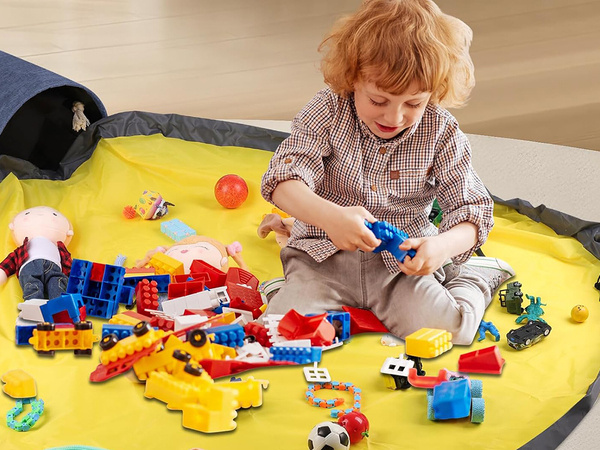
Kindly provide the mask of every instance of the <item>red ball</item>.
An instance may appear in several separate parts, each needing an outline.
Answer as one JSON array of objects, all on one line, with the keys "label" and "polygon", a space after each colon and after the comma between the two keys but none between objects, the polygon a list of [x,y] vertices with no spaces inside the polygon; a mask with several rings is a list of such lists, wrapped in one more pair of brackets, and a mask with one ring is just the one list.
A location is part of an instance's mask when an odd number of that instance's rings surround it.
[{"label": "red ball", "polygon": [[247,198],[248,194],[248,187],[244,179],[237,175],[233,174],[228,174],[218,180],[215,186],[215,197],[220,204],[226,208],[232,209],[241,206]]},{"label": "red ball", "polygon": [[349,435],[351,444],[354,444],[358,442],[369,435],[369,422],[365,415],[357,411],[352,411],[351,413],[345,414],[338,419],[338,424],[342,425],[345,428]]}]

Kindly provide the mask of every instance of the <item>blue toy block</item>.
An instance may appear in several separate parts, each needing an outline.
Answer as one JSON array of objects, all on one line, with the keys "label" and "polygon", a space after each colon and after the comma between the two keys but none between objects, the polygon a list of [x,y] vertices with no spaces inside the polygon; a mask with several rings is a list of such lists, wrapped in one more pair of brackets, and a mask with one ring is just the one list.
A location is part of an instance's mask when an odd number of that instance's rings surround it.
[{"label": "blue toy block", "polygon": [[21,323],[26,322],[21,319],[17,319],[17,322],[15,326],[15,341],[17,345],[29,345],[29,339],[33,336],[33,332],[37,327],[37,323],[35,323],[24,325]]},{"label": "blue toy block", "polygon": [[459,380],[443,382],[433,388],[433,398],[431,403],[434,411],[434,418],[438,420],[454,419],[468,417],[471,410],[471,391],[468,378]]},{"label": "blue toy block", "polygon": [[109,334],[115,334],[118,338],[120,340],[129,336],[133,333],[134,325],[123,325],[113,324],[107,323],[109,324],[103,324],[102,329],[102,339]]},{"label": "blue toy block", "polygon": [[67,287],[67,293],[86,295],[88,289],[93,263],[86,261],[77,259],[73,259]]},{"label": "blue toy block", "polygon": [[173,219],[161,223],[161,231],[175,241],[179,241],[189,236],[196,235],[196,231],[191,228],[180,220],[178,219]]},{"label": "blue toy block", "polygon": [[294,347],[274,346],[270,348],[271,359],[275,361],[287,361],[294,362],[298,364],[307,364],[321,361],[322,351],[321,347]]},{"label": "blue toy block", "polygon": [[214,343],[234,348],[243,346],[245,334],[244,329],[240,324],[232,324],[231,325],[227,325],[215,327],[205,330],[209,334],[214,334]]},{"label": "blue toy block", "polygon": [[84,304],[81,294],[64,294],[61,296],[50,300],[45,304],[40,306],[40,310],[45,321],[48,322],[54,322],[54,315],[63,311],[66,311],[73,322],[80,322],[81,320],[79,308]]},{"label": "blue toy block", "polygon": [[408,234],[389,223],[384,221],[378,221],[371,223],[365,220],[366,225],[381,242],[381,244],[372,252],[377,253],[385,250],[389,252],[398,260],[402,263],[407,254],[412,258],[416,255],[416,251],[413,248],[407,251],[399,249],[399,247],[405,240],[409,238]]},{"label": "blue toy block", "polygon": [[328,313],[326,318],[328,322],[335,326],[334,321],[341,323],[341,330],[336,326],[336,335],[340,330],[342,335],[338,338],[342,341],[349,340],[351,333],[350,327],[351,321],[350,314],[347,312],[342,312],[332,311]]},{"label": "blue toy block", "polygon": [[107,300],[101,299],[95,297],[83,296],[83,299],[86,306],[86,314],[89,316],[98,317],[102,318],[109,319],[118,312],[119,303]]},{"label": "blue toy block", "polygon": [[127,306],[131,306],[133,303],[134,296],[135,290],[133,287],[127,286],[122,286],[119,297],[118,302],[126,305]]}]

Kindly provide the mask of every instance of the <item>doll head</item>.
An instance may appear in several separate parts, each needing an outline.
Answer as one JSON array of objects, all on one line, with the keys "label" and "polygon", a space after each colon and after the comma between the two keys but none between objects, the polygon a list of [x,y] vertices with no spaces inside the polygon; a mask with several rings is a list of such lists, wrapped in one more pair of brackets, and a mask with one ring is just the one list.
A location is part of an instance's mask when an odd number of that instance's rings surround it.
[{"label": "doll head", "polygon": [[189,273],[191,264],[195,260],[201,260],[225,272],[228,270],[228,257],[231,255],[241,268],[247,269],[241,255],[241,245],[236,242],[227,246],[216,240],[206,236],[194,235],[183,239],[168,247],[158,247],[148,252],[145,258],[137,262],[136,267],[144,267],[155,253],[161,252],[183,263],[185,273]]},{"label": "doll head", "polygon": [[15,242],[19,246],[23,244],[25,238],[45,237],[55,244],[61,240],[66,246],[70,242],[73,235],[72,225],[66,217],[55,209],[45,206],[38,206],[19,212],[13,219],[9,226]]}]

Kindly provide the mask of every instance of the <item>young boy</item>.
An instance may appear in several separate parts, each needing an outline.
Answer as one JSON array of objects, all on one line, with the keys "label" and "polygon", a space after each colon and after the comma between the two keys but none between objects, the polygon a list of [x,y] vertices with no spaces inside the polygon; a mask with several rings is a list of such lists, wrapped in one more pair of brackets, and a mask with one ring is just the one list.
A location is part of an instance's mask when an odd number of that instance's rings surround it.
[{"label": "young boy", "polygon": [[[499,285],[515,274],[510,265],[493,258],[469,258],[485,241],[493,223],[493,202],[471,164],[470,143],[459,129],[456,119],[441,106],[459,107],[465,103],[474,84],[473,66],[468,51],[472,35],[470,28],[459,20],[444,14],[429,0],[366,0],[354,14],[340,21],[319,48],[326,53],[321,68],[328,87],[320,91],[293,120],[291,134],[277,149],[262,180],[262,196],[297,219],[287,245],[281,253],[286,283],[269,303],[266,313],[282,314],[293,308],[302,314],[341,310],[342,305],[370,309],[392,333],[402,338],[424,326],[452,331],[454,344],[471,344],[486,309]],[[365,221],[387,220],[410,236],[399,248],[416,250],[416,255],[400,263],[389,252],[371,253],[381,243],[365,225]],[[427,220],[436,197],[444,215],[439,230]]]}]

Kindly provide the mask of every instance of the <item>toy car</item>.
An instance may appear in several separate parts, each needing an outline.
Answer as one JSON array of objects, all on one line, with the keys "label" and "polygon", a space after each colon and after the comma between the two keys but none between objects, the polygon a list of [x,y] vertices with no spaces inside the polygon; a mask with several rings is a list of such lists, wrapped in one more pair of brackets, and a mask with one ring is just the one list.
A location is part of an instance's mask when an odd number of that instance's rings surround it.
[{"label": "toy car", "polygon": [[444,381],[427,392],[428,406],[427,414],[429,420],[442,420],[463,418],[470,417],[471,423],[483,423],[485,412],[485,402],[482,396],[482,381],[465,378],[453,378],[449,381]]},{"label": "toy car", "polygon": [[548,335],[552,328],[546,323],[539,321],[529,321],[527,324],[517,329],[511,330],[507,333],[507,341],[509,346],[517,350],[520,350],[532,346]]},{"label": "toy car", "polygon": [[409,369],[414,368],[418,376],[423,376],[426,374],[422,367],[421,358],[408,355],[406,356],[402,354],[398,358],[388,357],[384,362],[380,370],[381,373],[385,375],[386,387],[396,390],[398,389],[402,390],[412,387],[408,380]]},{"label": "toy car", "polygon": [[508,313],[520,315],[523,311],[522,306],[523,298],[523,294],[521,290],[522,284],[517,281],[512,283],[507,284],[506,289],[499,290],[499,297],[502,307],[506,307]]}]

